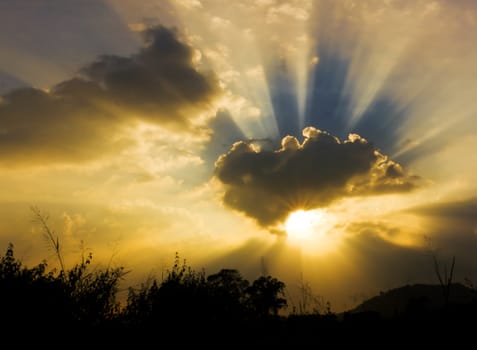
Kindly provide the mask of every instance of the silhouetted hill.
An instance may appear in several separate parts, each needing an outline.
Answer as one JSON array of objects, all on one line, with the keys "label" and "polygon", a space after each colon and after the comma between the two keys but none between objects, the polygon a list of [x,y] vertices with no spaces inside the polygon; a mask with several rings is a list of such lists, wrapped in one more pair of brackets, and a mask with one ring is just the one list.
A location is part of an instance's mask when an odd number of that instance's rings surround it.
[{"label": "silhouetted hill", "polygon": [[[384,318],[390,318],[405,314],[427,313],[444,308],[445,304],[445,300],[442,287],[439,285],[416,284],[412,285],[407,285],[389,290],[367,300],[348,312],[350,314],[366,314],[370,315],[374,314]],[[477,301],[477,291],[467,287],[459,283],[451,284],[448,305],[454,308],[464,307],[470,305],[474,305]]]}]

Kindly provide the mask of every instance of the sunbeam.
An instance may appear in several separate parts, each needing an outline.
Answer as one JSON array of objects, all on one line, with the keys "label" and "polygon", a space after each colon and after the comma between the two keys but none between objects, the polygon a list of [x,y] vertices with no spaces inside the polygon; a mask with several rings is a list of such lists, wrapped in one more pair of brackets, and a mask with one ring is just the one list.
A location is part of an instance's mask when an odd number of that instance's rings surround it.
[{"label": "sunbeam", "polygon": [[89,0],[72,2],[52,1],[2,2],[0,14],[0,198],[0,245],[18,240],[27,247],[21,253],[29,263],[43,253],[31,253],[41,240],[24,211],[32,203],[47,207],[65,238],[65,263],[78,255],[76,240],[95,245],[105,261],[112,242],[121,241],[122,259],[146,275],[146,262],[160,270],[163,258],[179,251],[186,258],[212,269],[225,261],[228,269],[243,267],[250,276],[279,272],[291,286],[305,275],[322,292],[334,296],[342,309],[350,293],[372,293],[395,284],[429,278],[427,255],[430,240],[445,254],[461,256],[459,273],[477,276],[474,256],[477,245],[477,183],[474,178],[477,168],[477,1],[467,0],[247,0],[226,2],[222,0]]}]

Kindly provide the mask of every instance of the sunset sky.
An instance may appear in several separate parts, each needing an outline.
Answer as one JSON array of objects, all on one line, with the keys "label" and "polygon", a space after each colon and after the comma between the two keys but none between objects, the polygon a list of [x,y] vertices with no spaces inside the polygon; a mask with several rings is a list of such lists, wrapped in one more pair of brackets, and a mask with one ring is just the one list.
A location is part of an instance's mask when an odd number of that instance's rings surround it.
[{"label": "sunset sky", "polygon": [[246,0],[226,2],[219,0],[0,0],[0,250],[13,242],[16,256],[31,267],[46,258],[52,269],[58,264],[31,212],[32,205],[48,215],[49,226],[58,236],[68,268],[80,260],[82,251],[92,252],[95,263],[122,266],[131,271],[123,282],[124,288],[161,275],[173,262],[176,251],[193,268],[211,274],[222,268],[236,268],[250,281],[267,272],[286,283],[290,306],[298,304],[300,284],[307,284],[314,293],[329,301],[334,312],[343,310],[382,291],[410,283],[438,283],[431,256],[448,268],[455,255],[455,281],[477,280],[477,2],[470,0]]}]

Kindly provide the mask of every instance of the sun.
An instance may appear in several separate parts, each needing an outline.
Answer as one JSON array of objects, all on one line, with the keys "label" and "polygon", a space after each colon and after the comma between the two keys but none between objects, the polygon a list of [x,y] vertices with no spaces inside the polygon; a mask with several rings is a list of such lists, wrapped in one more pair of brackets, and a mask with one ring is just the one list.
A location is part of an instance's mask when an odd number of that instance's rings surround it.
[{"label": "sun", "polygon": [[282,228],[286,231],[288,242],[294,246],[298,246],[305,250],[315,254],[328,252],[336,247],[338,242],[340,234],[335,228],[338,224],[336,216],[324,209],[306,210],[299,209],[291,213],[286,220]]},{"label": "sun", "polygon": [[321,211],[312,211],[298,210],[291,213],[288,217],[285,223],[285,230],[289,238],[296,239],[308,239],[312,237],[314,228],[319,222],[322,215]]}]

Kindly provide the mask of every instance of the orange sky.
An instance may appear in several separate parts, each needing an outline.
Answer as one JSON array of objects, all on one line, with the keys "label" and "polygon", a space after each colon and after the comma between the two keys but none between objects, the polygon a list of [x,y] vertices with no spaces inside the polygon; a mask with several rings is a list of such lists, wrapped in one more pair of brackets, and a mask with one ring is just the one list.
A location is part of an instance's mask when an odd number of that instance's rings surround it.
[{"label": "orange sky", "polygon": [[436,283],[430,252],[444,264],[456,255],[456,279],[477,278],[473,256],[477,243],[477,185],[475,181],[477,138],[477,65],[477,8],[473,1],[371,1],[252,0],[224,3],[217,0],[132,1],[128,0],[45,1],[0,3],[0,229],[0,247],[14,243],[17,255],[28,265],[47,259],[53,268],[57,263],[32,216],[31,205],[49,214],[49,223],[61,241],[66,262],[71,266],[80,259],[82,248],[92,252],[96,263],[122,265],[131,271],[124,285],[133,285],[170,268],[176,251],[194,268],[214,273],[221,268],[237,268],[249,280],[267,272],[286,282],[290,306],[299,301],[299,284],[309,284],[315,294],[331,301],[333,310],[342,310],[380,291],[408,283]]}]

